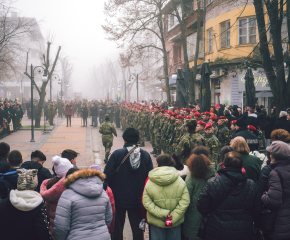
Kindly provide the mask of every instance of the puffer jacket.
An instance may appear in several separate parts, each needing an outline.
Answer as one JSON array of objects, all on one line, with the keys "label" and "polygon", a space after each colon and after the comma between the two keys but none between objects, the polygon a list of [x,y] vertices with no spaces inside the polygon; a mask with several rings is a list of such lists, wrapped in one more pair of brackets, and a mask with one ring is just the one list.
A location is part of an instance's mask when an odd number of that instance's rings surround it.
[{"label": "puffer jacket", "polygon": [[[176,169],[172,167],[159,167],[149,172],[149,179],[145,187],[143,195],[143,204],[147,212],[147,219],[148,223],[161,228],[169,228],[178,226],[184,222],[184,215],[190,203],[190,199],[187,187],[184,181],[180,178]],[[166,219],[166,218],[170,212],[172,215],[172,221],[173,223],[171,227],[165,226],[165,221],[162,219]]]},{"label": "puffer jacket", "polygon": [[282,192],[282,187],[278,173],[274,170],[271,171],[269,175],[268,185],[268,189],[266,193],[264,193],[261,199],[264,205],[270,209],[277,210],[277,212],[274,230],[267,235],[272,239],[278,240],[283,239],[290,239],[290,174],[289,176],[290,168],[290,159],[286,160],[279,160],[275,162],[270,164],[271,169],[276,169],[280,171],[282,176],[283,182],[283,195]]},{"label": "puffer jacket", "polygon": [[108,227],[108,229],[109,233],[113,233],[114,232],[115,218],[116,213],[115,202],[113,193],[110,187],[107,187],[106,192],[110,200],[111,205],[112,209],[113,216],[112,221]]},{"label": "puffer jacket", "polygon": [[62,193],[66,190],[63,184],[65,177],[61,179],[49,189],[47,189],[47,184],[50,179],[44,180],[40,188],[40,194],[43,198],[45,202],[46,207],[46,211],[48,218],[49,223],[49,227],[53,237],[54,237],[54,228],[53,230],[54,224],[55,214],[57,206],[59,199],[60,198]]},{"label": "puffer jacket", "polygon": [[192,177],[190,173],[187,176],[185,180],[189,193],[190,197],[190,204],[185,214],[185,218],[184,222],[183,229],[184,236],[190,239],[197,240],[201,239],[196,236],[198,232],[202,216],[197,210],[197,200],[200,194],[207,182],[210,178],[215,177],[215,164],[211,164],[209,171],[207,175],[204,179]]},{"label": "puffer jacket", "polygon": [[206,230],[206,240],[243,240],[252,238],[253,230],[253,222],[254,200],[256,192],[256,187],[254,182],[247,178],[246,174],[242,173],[241,169],[235,168],[225,168],[218,171],[219,176],[210,179],[200,194],[197,204],[197,209],[202,215],[209,216],[207,221]]},{"label": "puffer jacket", "polygon": [[104,240],[109,240],[110,238],[107,226],[112,222],[112,210],[110,201],[108,196],[103,189],[103,180],[105,179],[105,175],[101,171],[94,169],[82,169],[68,176],[68,177],[64,182],[64,186],[68,189],[63,192],[60,198],[57,206],[54,224],[54,229],[55,239],[60,240],[95,240],[96,238]]}]

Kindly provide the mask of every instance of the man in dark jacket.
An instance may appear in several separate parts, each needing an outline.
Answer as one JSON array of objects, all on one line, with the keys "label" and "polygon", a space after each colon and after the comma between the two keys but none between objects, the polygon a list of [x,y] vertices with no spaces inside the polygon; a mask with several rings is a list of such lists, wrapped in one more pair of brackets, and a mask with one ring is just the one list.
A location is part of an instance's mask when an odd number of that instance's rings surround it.
[{"label": "man in dark jacket", "polygon": [[8,156],[10,151],[10,147],[7,143],[3,142],[1,142],[0,145],[0,173],[5,173],[9,170],[10,166],[7,161]]},{"label": "man in dark jacket", "polygon": [[91,115],[93,119],[92,125],[95,125],[93,126],[98,127],[98,118],[97,120],[98,116],[98,106],[94,103],[92,103],[92,105],[90,109],[91,113]]},{"label": "man in dark jacket", "polygon": [[[127,211],[133,234],[133,240],[143,240],[143,231],[139,229],[139,224],[142,219],[141,208],[141,199],[145,182],[148,176],[149,171],[153,169],[152,161],[149,153],[142,149],[136,148],[129,157],[125,158],[128,153],[132,150],[139,140],[139,131],[133,128],[128,128],[123,132],[124,148],[114,151],[110,157],[104,171],[107,177],[104,183],[109,185],[113,192],[116,206],[116,219],[113,240],[123,239],[123,231],[126,213]],[[125,161],[121,164],[123,158]]]},{"label": "man in dark jacket", "polygon": [[1,173],[0,176],[0,198],[3,199],[7,197],[12,189],[17,189],[18,174],[17,174],[16,170],[19,169],[22,162],[23,161],[22,156],[20,152],[16,150],[14,150],[9,153],[7,161],[10,167],[6,173]]},{"label": "man in dark jacket", "polygon": [[231,124],[229,123],[234,120],[236,120],[236,118],[232,116],[229,110],[224,110],[224,116],[228,119],[227,126],[229,129]]},{"label": "man in dark jacket", "polygon": [[238,136],[239,136],[243,137],[246,141],[251,151],[253,151],[258,150],[259,146],[259,143],[258,138],[256,135],[249,131],[248,130],[246,119],[248,117],[244,116],[240,118],[239,118],[236,123],[236,131],[235,135],[233,135],[232,139],[233,139]]},{"label": "man in dark jacket", "polygon": [[52,174],[50,172],[47,168],[43,167],[44,162],[46,161],[46,157],[41,151],[37,150],[31,153],[31,161],[24,162],[21,166],[22,168],[27,169],[37,169],[38,171],[37,175],[38,177],[38,185],[35,191],[40,192],[40,187],[43,181],[47,179],[51,178]]},{"label": "man in dark jacket", "polygon": [[277,129],[283,129],[289,132],[290,134],[290,121],[287,120],[287,112],[285,111],[281,111],[279,115],[279,118],[274,125],[274,130]]},{"label": "man in dark jacket", "polygon": [[224,166],[226,166],[218,171],[218,176],[210,179],[199,196],[197,204],[197,208],[200,213],[205,216],[209,216],[207,220],[205,240],[219,240],[232,239],[239,240],[252,239],[253,231],[253,224],[254,202],[256,191],[256,185],[252,180],[248,179],[246,174],[242,170],[243,162],[241,154],[234,152],[230,152],[225,155]]}]

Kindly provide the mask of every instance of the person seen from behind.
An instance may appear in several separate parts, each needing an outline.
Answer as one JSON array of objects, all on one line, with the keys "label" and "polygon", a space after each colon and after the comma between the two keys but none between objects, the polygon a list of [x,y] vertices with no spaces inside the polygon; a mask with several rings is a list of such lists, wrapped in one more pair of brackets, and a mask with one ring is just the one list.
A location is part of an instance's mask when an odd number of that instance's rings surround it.
[{"label": "person seen from behind", "polygon": [[0,173],[6,173],[10,167],[8,163],[7,162],[8,155],[10,151],[10,147],[7,143],[3,142],[1,142],[0,145]]},{"label": "person seen from behind", "polygon": [[156,162],[156,168],[149,172],[149,179],[145,187],[143,195],[143,204],[147,212],[147,220],[150,225],[150,240],[181,240],[181,225],[184,221],[184,215],[190,203],[190,197],[185,182],[180,178],[176,169],[175,168],[175,163],[170,155],[165,154],[157,157]]}]

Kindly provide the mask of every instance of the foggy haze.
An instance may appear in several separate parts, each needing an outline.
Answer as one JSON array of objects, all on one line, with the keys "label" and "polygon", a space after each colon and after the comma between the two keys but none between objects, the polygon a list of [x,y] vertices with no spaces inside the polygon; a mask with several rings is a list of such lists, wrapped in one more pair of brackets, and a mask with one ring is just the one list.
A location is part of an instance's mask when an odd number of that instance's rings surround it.
[{"label": "foggy haze", "polygon": [[104,0],[18,0],[15,6],[20,12],[21,16],[34,18],[38,21],[45,40],[48,33],[52,33],[54,37],[52,49],[56,49],[59,45],[62,46],[62,53],[69,57],[74,66],[74,71],[70,81],[74,92],[82,92],[82,96],[90,98],[98,97],[95,93],[95,88],[96,84],[93,84],[89,73],[94,65],[98,66],[108,58],[114,61],[118,59],[118,54],[119,50],[114,42],[106,40],[106,36],[101,26],[104,22],[105,18],[103,12]]}]

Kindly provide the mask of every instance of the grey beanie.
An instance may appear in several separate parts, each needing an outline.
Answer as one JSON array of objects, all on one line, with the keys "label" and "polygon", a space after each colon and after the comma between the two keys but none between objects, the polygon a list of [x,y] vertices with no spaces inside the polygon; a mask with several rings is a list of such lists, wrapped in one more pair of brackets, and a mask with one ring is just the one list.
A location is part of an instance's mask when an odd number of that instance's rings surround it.
[{"label": "grey beanie", "polygon": [[286,160],[290,158],[290,147],[287,143],[280,141],[274,141],[271,145],[266,148],[267,152],[269,152],[275,159],[280,160]]}]

